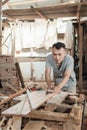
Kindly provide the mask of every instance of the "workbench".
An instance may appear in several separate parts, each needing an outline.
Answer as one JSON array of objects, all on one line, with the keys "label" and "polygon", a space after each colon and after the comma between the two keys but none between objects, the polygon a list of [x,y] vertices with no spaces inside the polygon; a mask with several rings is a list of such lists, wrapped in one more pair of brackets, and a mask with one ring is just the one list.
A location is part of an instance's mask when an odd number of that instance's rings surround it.
[{"label": "workbench", "polygon": [[[72,95],[66,92],[60,92],[60,93],[55,95],[51,94],[46,95],[46,92],[44,91],[34,91],[36,92],[31,92],[31,94],[26,99],[26,94],[24,94],[13,99],[16,100],[20,100],[20,102],[4,111],[1,113],[3,117],[7,117],[11,118],[8,120],[10,120],[8,124],[10,124],[5,127],[5,130],[8,128],[12,130],[81,130],[82,126],[83,116],[83,111],[84,107],[83,105],[84,99],[77,94],[75,96],[74,94]],[[23,120],[26,119],[26,123],[23,123]],[[30,97],[30,101],[29,99]],[[4,128],[2,129],[4,130]]]}]

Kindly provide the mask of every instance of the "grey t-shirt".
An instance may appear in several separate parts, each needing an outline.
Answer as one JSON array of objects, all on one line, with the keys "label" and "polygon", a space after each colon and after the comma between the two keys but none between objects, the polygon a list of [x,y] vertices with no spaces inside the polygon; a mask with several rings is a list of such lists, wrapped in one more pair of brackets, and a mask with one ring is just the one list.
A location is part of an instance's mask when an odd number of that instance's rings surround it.
[{"label": "grey t-shirt", "polygon": [[46,59],[46,67],[49,67],[51,69],[52,66],[54,77],[55,86],[56,85],[58,85],[61,81],[63,78],[63,77],[65,70],[71,70],[71,72],[72,70],[71,75],[68,81],[63,88],[65,88],[70,87],[68,88],[73,87],[77,86],[76,85],[76,78],[74,70],[74,62],[73,57],[67,54],[64,59],[59,68],[58,67],[58,66],[55,60],[54,59],[52,54],[49,54]]}]

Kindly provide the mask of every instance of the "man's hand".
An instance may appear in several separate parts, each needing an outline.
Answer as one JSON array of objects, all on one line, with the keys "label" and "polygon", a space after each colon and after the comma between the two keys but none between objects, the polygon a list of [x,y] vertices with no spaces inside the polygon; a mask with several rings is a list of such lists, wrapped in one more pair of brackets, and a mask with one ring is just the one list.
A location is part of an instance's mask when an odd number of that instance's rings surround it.
[{"label": "man's hand", "polygon": [[55,87],[52,83],[48,88],[47,86],[47,90],[54,90]]},{"label": "man's hand", "polygon": [[53,89],[56,87],[52,84],[51,84],[50,89],[54,90]]},{"label": "man's hand", "polygon": [[59,92],[60,94],[61,89],[60,88],[55,86],[54,91],[54,93],[58,94]]}]

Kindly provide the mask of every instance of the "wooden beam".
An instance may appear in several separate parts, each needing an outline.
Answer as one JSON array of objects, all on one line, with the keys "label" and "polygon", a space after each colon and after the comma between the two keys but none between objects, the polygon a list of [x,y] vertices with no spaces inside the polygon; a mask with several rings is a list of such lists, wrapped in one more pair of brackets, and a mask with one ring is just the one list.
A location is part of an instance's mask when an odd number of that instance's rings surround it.
[{"label": "wooden beam", "polygon": [[0,56],[2,53],[2,0],[0,0]]},{"label": "wooden beam", "polygon": [[45,16],[39,11],[32,6],[30,7],[42,18],[46,20],[48,20],[46,16]]},{"label": "wooden beam", "polygon": [[79,67],[79,86],[80,94],[82,92],[82,88],[83,76],[82,71],[83,73],[82,67],[83,69],[82,65],[82,62],[83,58],[82,60],[83,54],[83,46],[82,42],[83,44],[82,38],[83,40],[82,36],[83,38],[83,30],[81,24],[79,22],[79,48],[78,48],[79,62],[80,66]]},{"label": "wooden beam", "polygon": [[48,19],[52,18],[65,17],[75,17],[76,15],[78,4],[79,3],[70,3],[66,4],[62,3],[63,4],[59,4],[51,6],[44,7],[34,8],[34,11],[32,8],[26,9],[21,9],[11,10],[13,9],[9,10],[3,10],[3,14],[6,15],[10,16],[11,18],[11,16],[17,19],[22,19],[20,20],[27,19],[33,19],[42,17],[43,18]]},{"label": "wooden beam", "polygon": [[23,78],[22,74],[19,63],[17,61],[15,64],[18,75],[21,83],[21,87],[24,88],[25,87]]},{"label": "wooden beam", "polygon": [[14,21],[14,25],[12,30],[11,31],[12,42],[11,53],[15,58],[15,33],[16,23]]},{"label": "wooden beam", "polygon": [[3,15],[5,14],[2,15],[6,17],[10,20],[15,20],[17,19],[12,16],[10,16],[7,14]]},{"label": "wooden beam", "polygon": [[38,62],[43,61],[45,62],[46,58],[47,57],[16,57],[15,60],[15,62],[33,62],[31,61],[36,62],[40,61]]},{"label": "wooden beam", "polygon": [[2,27],[5,27],[10,28],[10,26],[7,22],[3,22],[2,25]]},{"label": "wooden beam", "polygon": [[4,83],[15,92],[19,91],[13,86],[9,83],[7,82]]},{"label": "wooden beam", "polygon": [[[60,113],[56,112],[46,111],[42,110],[44,111],[36,110],[34,110],[27,115],[25,116],[27,117],[37,119],[45,120],[54,121],[67,122],[71,122],[76,124],[80,124],[80,120],[79,120],[77,116],[77,120],[76,118],[75,120],[73,116],[72,120],[69,116],[69,114],[65,113]],[[70,116],[71,116],[71,115],[70,114]],[[68,117],[69,117],[69,118],[68,119]]]},{"label": "wooden beam", "polygon": [[81,19],[80,18],[80,16],[81,4],[79,4],[77,10],[77,20]]},{"label": "wooden beam", "polygon": [[10,0],[4,0],[2,3],[2,5],[4,5]]},{"label": "wooden beam", "polygon": [[20,95],[26,91],[27,89],[27,87],[26,87],[22,89],[16,93],[11,95],[7,98],[1,101],[0,104],[1,105],[9,101],[15,97]]}]

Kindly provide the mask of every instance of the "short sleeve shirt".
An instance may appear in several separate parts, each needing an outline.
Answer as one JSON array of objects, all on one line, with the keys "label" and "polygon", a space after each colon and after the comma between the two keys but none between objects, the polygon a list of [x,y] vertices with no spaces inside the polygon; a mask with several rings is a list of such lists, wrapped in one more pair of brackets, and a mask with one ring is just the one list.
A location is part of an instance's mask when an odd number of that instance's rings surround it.
[{"label": "short sleeve shirt", "polygon": [[76,78],[74,70],[74,61],[73,57],[67,54],[64,58],[63,62],[62,62],[60,67],[58,69],[58,66],[55,60],[54,59],[52,54],[49,54],[46,59],[46,67],[50,68],[51,69],[52,67],[54,76],[55,85],[57,85],[62,81],[64,74],[65,71],[67,70],[71,70],[71,74],[69,79],[67,83],[66,83],[64,87],[67,88],[67,87],[71,87],[76,86]]}]

